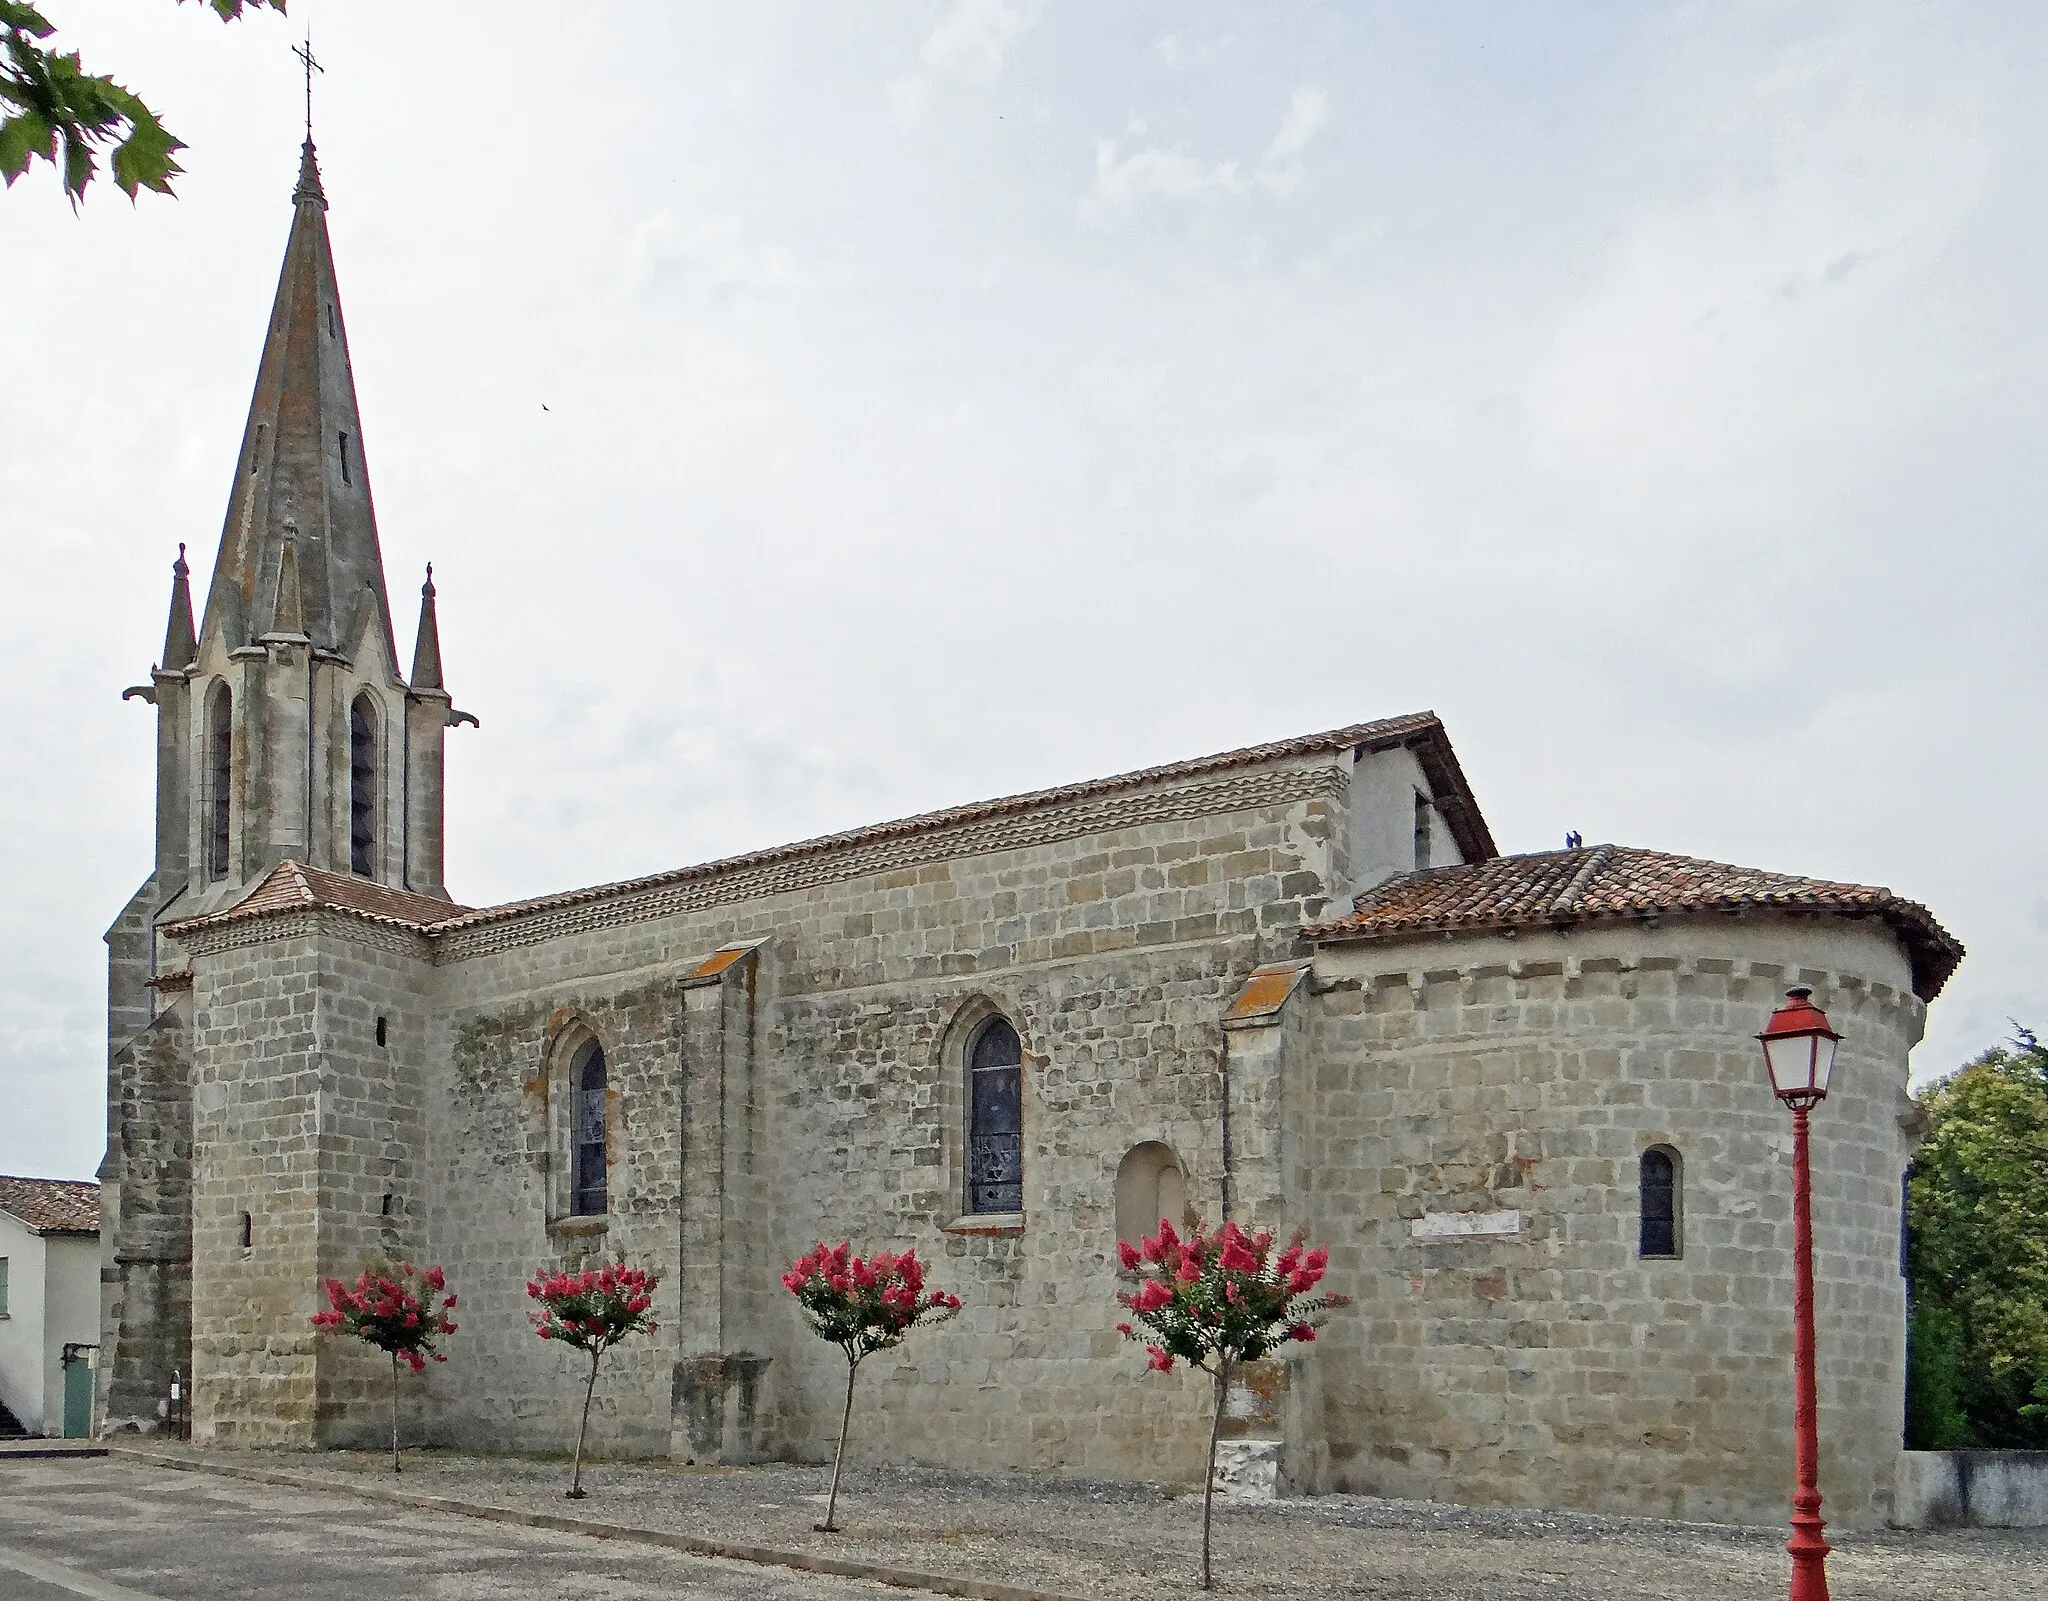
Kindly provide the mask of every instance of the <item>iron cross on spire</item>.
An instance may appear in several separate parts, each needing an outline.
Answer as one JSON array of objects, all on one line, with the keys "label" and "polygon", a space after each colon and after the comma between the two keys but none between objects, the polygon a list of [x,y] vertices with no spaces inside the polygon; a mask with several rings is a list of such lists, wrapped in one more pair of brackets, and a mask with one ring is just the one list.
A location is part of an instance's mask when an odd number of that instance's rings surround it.
[{"label": "iron cross on spire", "polygon": [[305,120],[307,141],[311,142],[312,76],[315,71],[324,73],[324,68],[313,55],[310,45],[310,34],[302,46],[293,47],[292,53],[303,62],[305,73]]}]

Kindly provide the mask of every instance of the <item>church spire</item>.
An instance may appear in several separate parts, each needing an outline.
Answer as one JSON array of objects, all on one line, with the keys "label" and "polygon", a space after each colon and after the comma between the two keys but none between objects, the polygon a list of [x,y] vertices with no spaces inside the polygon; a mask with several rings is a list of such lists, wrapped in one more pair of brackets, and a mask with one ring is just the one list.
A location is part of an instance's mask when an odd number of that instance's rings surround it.
[{"label": "church spire", "polygon": [[409,682],[410,688],[416,692],[426,690],[441,691],[445,689],[443,678],[436,608],[436,593],[432,576],[432,565],[428,562],[421,592],[421,603],[412,671]]},{"label": "church spire", "polygon": [[326,221],[327,204],[312,141],[304,143],[292,222],[207,601],[201,638],[219,629],[229,650],[252,644],[271,627],[290,530],[294,532],[297,599],[304,631],[319,651],[352,658],[364,649],[382,654],[394,678],[398,665],[362,434]]},{"label": "church spire", "polygon": [[180,542],[178,557],[173,566],[173,585],[161,666],[167,672],[183,671],[196,660],[197,650],[189,582],[189,567],[185,559],[186,546]]}]

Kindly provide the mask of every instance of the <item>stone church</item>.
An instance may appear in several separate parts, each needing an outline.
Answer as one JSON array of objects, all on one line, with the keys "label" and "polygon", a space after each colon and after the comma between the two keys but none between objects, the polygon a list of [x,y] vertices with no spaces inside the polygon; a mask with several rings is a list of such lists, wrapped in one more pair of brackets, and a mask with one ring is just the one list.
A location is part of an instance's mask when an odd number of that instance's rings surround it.
[{"label": "stone church", "polygon": [[103,1426],[151,1431],[175,1373],[190,1384],[194,1438],[224,1446],[324,1447],[375,1438],[386,1370],[310,1328],[320,1280],[381,1253],[443,1264],[464,1305],[448,1362],[408,1385],[413,1437],[458,1446],[562,1450],[579,1400],[568,1355],[531,1337],[523,1282],[539,1268],[622,1254],[660,1274],[660,1329],[607,1364],[592,1425],[601,1450],[699,1463],[826,1456],[838,1421],[839,1357],[805,1332],[777,1272],[816,1237],[921,1250],[964,1314],[864,1368],[860,1449],[910,1462],[1181,1482],[1200,1477],[1207,1392],[1199,1378],[1153,1376],[1116,1334],[1117,1242],[1187,1210],[1315,1236],[1354,1305],[1246,1388],[1232,1434],[1284,1487],[1775,1523],[1791,1482],[1789,1131],[1753,1038],[1789,984],[1809,984],[1844,1036],[1832,1094],[1814,1118],[1824,1486],[1831,1521],[1866,1526],[1887,1516],[1902,1419],[1901,1179],[1915,1135],[1907,1056],[1962,949],[1922,907],[1886,892],[1611,844],[1502,857],[1439,718],[1420,712],[923,815],[505,906],[463,906],[443,882],[444,740],[470,717],[450,698],[429,571],[406,671],[387,590],[320,175],[309,143],[216,559],[196,626],[181,553],[160,664],[130,693],[157,710],[156,863],[109,932],[109,1093],[103,1229]]}]

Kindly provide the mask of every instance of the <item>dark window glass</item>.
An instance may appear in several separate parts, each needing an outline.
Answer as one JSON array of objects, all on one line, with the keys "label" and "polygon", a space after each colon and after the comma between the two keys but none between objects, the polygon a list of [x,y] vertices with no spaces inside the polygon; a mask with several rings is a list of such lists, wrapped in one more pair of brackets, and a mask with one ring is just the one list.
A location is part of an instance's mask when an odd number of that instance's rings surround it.
[{"label": "dark window glass", "polygon": [[1677,1216],[1677,1164],[1673,1153],[1663,1148],[1653,1147],[1643,1153],[1640,1165],[1640,1255],[1644,1257],[1675,1257],[1678,1253]]},{"label": "dark window glass", "polygon": [[1013,1025],[999,1017],[989,1021],[975,1038],[969,1057],[968,1210],[973,1213],[1009,1213],[1022,1211],[1021,1044]]},{"label": "dark window glass", "polygon": [[351,708],[350,727],[350,864],[352,873],[373,877],[375,846],[377,747],[375,718],[366,697],[358,697]]},{"label": "dark window glass", "polygon": [[1916,1167],[1909,1164],[1902,1174],[1901,1183],[1901,1203],[1899,1237],[1899,1273],[1901,1277],[1908,1277],[1910,1272],[1910,1250],[1911,1242],[1910,1219],[1910,1185],[1916,1174]]},{"label": "dark window glass", "polygon": [[607,1163],[607,1067],[601,1047],[592,1042],[578,1062],[573,1074],[572,1179],[572,1212],[577,1215],[602,1215],[607,1209],[606,1167]]},{"label": "dark window glass", "polygon": [[209,767],[208,776],[209,830],[207,845],[207,865],[209,877],[216,879],[226,877],[229,868],[232,785],[232,697],[226,685],[218,687],[211,704],[208,741]]}]

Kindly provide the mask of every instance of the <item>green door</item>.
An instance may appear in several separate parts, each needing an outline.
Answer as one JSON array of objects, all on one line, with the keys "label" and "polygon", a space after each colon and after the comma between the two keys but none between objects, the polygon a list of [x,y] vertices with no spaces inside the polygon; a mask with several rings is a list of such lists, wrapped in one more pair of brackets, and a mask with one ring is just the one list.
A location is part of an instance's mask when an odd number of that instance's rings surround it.
[{"label": "green door", "polygon": [[93,1412],[95,1387],[94,1369],[82,1355],[67,1353],[64,1362],[64,1396],[63,1437],[68,1438],[89,1438]]}]

